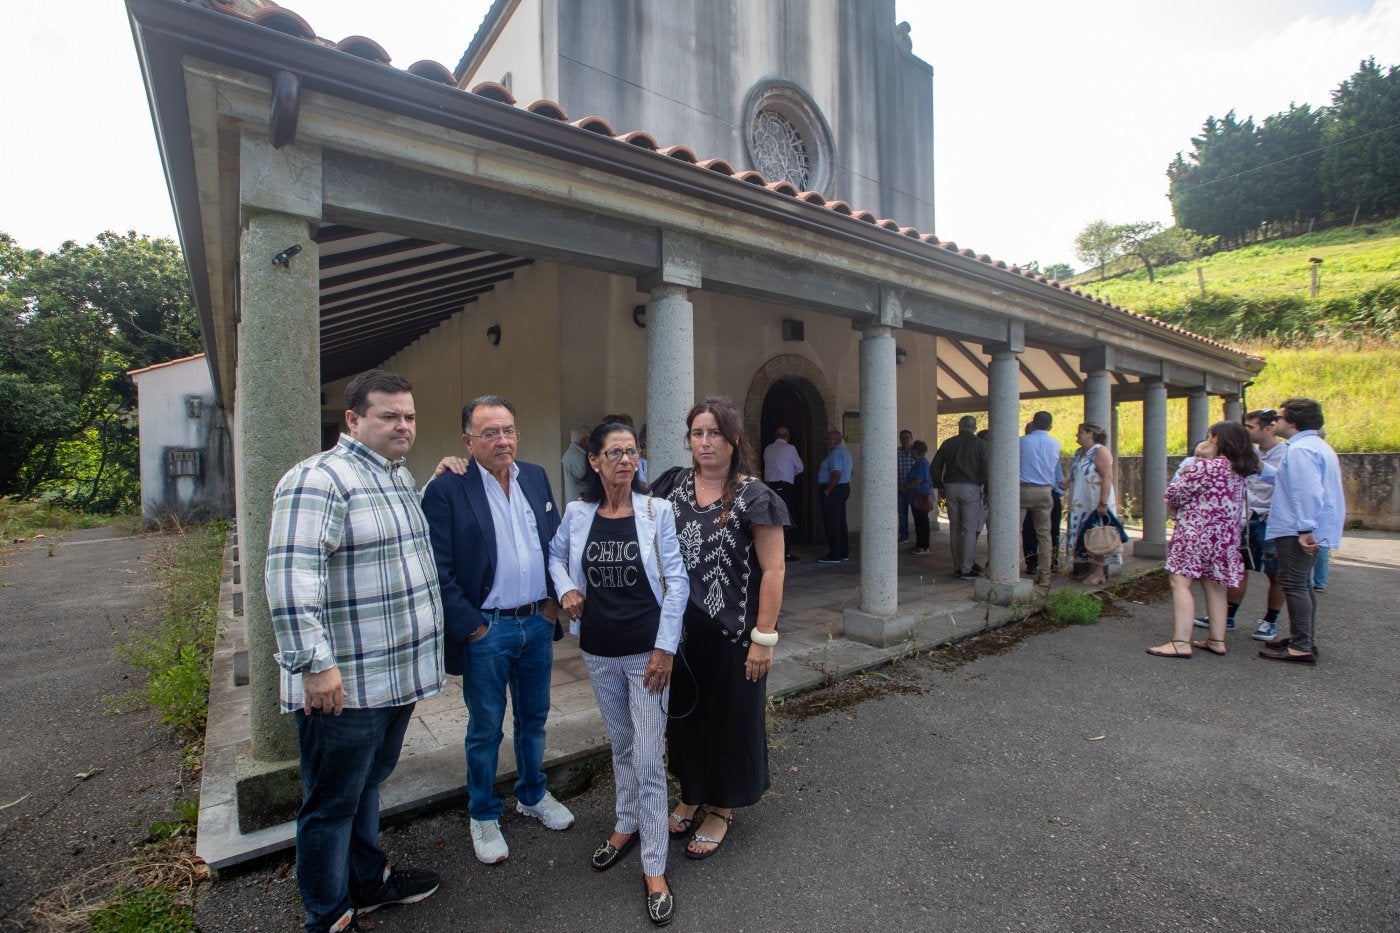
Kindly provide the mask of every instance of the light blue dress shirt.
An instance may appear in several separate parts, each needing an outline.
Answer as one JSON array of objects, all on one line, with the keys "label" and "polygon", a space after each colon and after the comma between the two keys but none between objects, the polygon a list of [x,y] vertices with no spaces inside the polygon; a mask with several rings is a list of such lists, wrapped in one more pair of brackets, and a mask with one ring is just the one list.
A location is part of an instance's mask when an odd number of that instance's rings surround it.
[{"label": "light blue dress shirt", "polygon": [[1062,446],[1060,442],[1044,430],[1036,430],[1019,438],[1020,446],[1020,482],[1030,484],[1055,487],[1064,477],[1061,459]]},{"label": "light blue dress shirt", "polygon": [[1286,456],[1279,467],[1266,533],[1266,539],[1290,537],[1312,532],[1319,546],[1335,549],[1339,547],[1346,513],[1339,461],[1335,452],[1313,429],[1298,433],[1288,440]]},{"label": "light blue dress shirt", "polygon": [[818,482],[824,484],[828,483],[833,472],[839,471],[840,475],[837,485],[845,485],[850,483],[852,476],[852,458],[843,443],[828,453],[827,457],[823,459],[818,472]]}]

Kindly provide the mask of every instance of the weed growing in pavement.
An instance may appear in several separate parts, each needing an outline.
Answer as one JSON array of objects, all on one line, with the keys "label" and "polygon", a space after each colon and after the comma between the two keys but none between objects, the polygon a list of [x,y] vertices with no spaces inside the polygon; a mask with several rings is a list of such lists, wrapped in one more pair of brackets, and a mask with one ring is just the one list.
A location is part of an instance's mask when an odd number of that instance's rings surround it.
[{"label": "weed growing in pavement", "polygon": [[11,497],[0,497],[0,557],[17,545],[23,545],[38,537],[45,537],[72,530],[117,525],[134,529],[139,523],[139,517],[91,514],[70,509],[40,500],[22,500]]},{"label": "weed growing in pavement", "polygon": [[93,933],[183,933],[196,930],[192,909],[181,901],[178,893],[165,885],[157,885],[121,895],[90,914],[88,918]]},{"label": "weed growing in pavement", "polygon": [[186,764],[196,768],[202,754],[202,739],[207,712],[210,669],[217,630],[217,612],[225,533],[224,523],[216,522],[208,525],[183,527],[172,537],[172,543],[157,554],[156,580],[161,596],[146,623],[133,629],[115,651],[119,660],[146,671],[146,684],[141,697],[108,698],[108,708],[121,710],[142,699],[159,712],[161,721],[186,743]]},{"label": "weed growing in pavement", "polygon": [[1068,587],[1063,587],[1047,595],[1043,609],[1052,621],[1059,623],[1086,625],[1098,622],[1104,605],[1099,599],[1089,594],[1078,592]]}]

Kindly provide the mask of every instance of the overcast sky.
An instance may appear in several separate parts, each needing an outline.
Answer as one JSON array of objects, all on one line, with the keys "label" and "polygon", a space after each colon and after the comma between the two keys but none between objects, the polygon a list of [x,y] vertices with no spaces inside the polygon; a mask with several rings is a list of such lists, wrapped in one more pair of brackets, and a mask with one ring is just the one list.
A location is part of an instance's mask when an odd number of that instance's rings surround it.
[{"label": "overcast sky", "polygon": [[[1209,115],[1268,116],[1296,102],[1325,106],[1333,89],[1370,55],[1386,66],[1400,64],[1400,0],[1067,0],[1054,4],[1037,0],[897,0],[897,17],[910,22],[915,52],[934,67],[936,234],[1008,262],[1083,265],[1072,255],[1074,235],[1092,220],[1171,222],[1164,171]],[[2,0],[5,12],[6,54],[0,57],[4,128],[0,152],[0,227],[26,247],[52,250],[67,238],[87,242],[105,228],[172,236],[175,230],[124,6],[119,0]],[[455,67],[490,3],[484,0],[287,0],[323,36],[369,35],[386,48],[399,68],[426,57]]]}]

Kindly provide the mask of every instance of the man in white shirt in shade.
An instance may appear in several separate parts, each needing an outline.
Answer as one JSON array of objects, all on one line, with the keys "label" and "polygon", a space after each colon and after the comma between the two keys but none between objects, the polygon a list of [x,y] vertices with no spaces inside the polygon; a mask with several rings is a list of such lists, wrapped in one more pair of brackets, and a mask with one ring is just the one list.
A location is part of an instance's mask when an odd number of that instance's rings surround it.
[{"label": "man in white shirt in shade", "polygon": [[1340,543],[1346,511],[1338,458],[1334,450],[1318,434],[1324,423],[1321,407],[1314,399],[1292,397],[1279,405],[1275,434],[1288,440],[1287,451],[1279,470],[1265,535],[1276,547],[1279,579],[1284,589],[1290,624],[1290,635],[1273,639],[1258,653],[1262,659],[1315,665],[1318,655],[1316,643],[1316,596],[1311,578],[1320,547],[1335,549]]},{"label": "man in white shirt in shade", "polygon": [[[764,482],[777,493],[787,506],[790,516],[796,521],[798,501],[796,482],[796,476],[804,471],[804,465],[796,449],[790,444],[790,432],[784,425],[776,429],[774,440],[763,451]],[[785,560],[794,561],[799,559],[792,551],[793,524],[784,527],[785,539]]]},{"label": "man in white shirt in shade", "polygon": [[[1021,521],[1023,525],[1027,514],[1031,514],[1038,545],[1038,554],[1041,558],[1051,554],[1051,512],[1053,505],[1053,487],[1065,485],[1061,457],[1062,447],[1060,442],[1048,433],[1053,424],[1052,414],[1040,410],[1033,415],[1031,431],[1020,438],[1020,487]],[[1048,586],[1051,581],[1051,560],[1039,559],[1036,566],[1035,580],[1036,586]]]},{"label": "man in white shirt in shade", "polygon": [[581,424],[571,432],[571,441],[561,460],[564,484],[564,504],[575,501],[583,494],[589,469],[586,444],[592,428]]}]

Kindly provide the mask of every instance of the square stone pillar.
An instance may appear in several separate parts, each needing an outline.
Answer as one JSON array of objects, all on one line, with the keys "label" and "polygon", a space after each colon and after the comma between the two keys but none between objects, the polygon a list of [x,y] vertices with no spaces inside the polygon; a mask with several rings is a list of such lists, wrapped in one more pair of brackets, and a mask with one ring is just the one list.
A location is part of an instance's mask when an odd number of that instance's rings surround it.
[{"label": "square stone pillar", "polygon": [[1205,439],[1207,431],[1211,423],[1210,414],[1210,399],[1205,387],[1191,389],[1187,400],[1187,416],[1188,452],[1194,450],[1195,446]]}]

